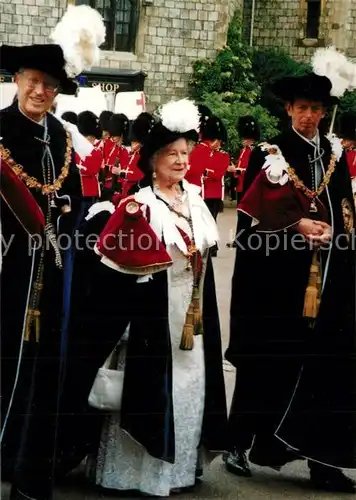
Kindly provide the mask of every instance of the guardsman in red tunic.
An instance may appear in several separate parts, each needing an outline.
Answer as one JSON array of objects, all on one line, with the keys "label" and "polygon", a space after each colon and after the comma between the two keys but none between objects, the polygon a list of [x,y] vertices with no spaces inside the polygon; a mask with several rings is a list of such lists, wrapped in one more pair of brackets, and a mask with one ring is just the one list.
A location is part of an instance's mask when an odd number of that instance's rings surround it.
[{"label": "guardsman in red tunic", "polygon": [[95,145],[101,136],[101,128],[97,116],[90,111],[84,111],[78,115],[78,130],[94,147],[92,153],[83,160],[77,153],[75,155],[76,163],[80,173],[83,201],[85,205],[85,212],[100,197],[101,191],[100,192],[99,175],[103,161],[103,157],[102,150]]},{"label": "guardsman in red tunic", "polygon": [[354,197],[355,204],[356,206],[356,114],[351,112],[346,112],[341,115],[338,122],[338,134],[341,139],[342,137],[342,142],[346,155],[347,162],[351,179],[352,185],[352,189]]},{"label": "guardsman in red tunic", "polygon": [[185,177],[188,182],[195,185],[199,186],[203,192],[203,176],[209,160],[210,156],[210,150],[208,146],[205,142],[201,142],[202,133],[204,128],[212,113],[208,107],[204,105],[200,104],[197,106],[200,116],[199,142],[196,145],[192,150],[189,156],[189,168]]},{"label": "guardsman in red tunic", "polygon": [[[222,149],[223,144],[227,143],[227,131],[222,121],[217,116],[211,116],[206,123],[202,131],[202,140],[209,152],[208,162],[203,175],[203,198],[215,220],[221,209],[221,205],[224,198],[224,177],[229,166],[230,162],[229,154]],[[211,256],[216,256],[217,252],[217,246],[212,252]]]},{"label": "guardsman in red tunic", "polygon": [[247,168],[250,156],[254,148],[256,142],[260,140],[260,129],[257,122],[253,116],[242,116],[237,123],[237,129],[239,136],[242,140],[243,147],[240,152],[236,164],[235,173],[236,183],[237,203],[239,203],[243,189],[244,176]]},{"label": "guardsman in red tunic", "polygon": [[122,183],[125,177],[124,171],[127,167],[129,160],[129,152],[122,144],[123,138],[127,131],[129,126],[129,121],[125,114],[113,114],[108,125],[108,130],[110,137],[105,141],[103,149],[104,163],[104,169],[103,176],[105,180],[103,183],[106,188],[111,188],[115,192],[122,193]]},{"label": "guardsman in red tunic", "polygon": [[102,111],[99,117],[99,120],[102,132],[102,139],[104,140],[108,138],[109,136],[109,122],[113,114],[113,112],[107,110],[103,110],[105,111]]},{"label": "guardsman in red tunic", "polygon": [[123,186],[122,197],[124,197],[131,194],[131,190],[135,188],[135,187],[144,176],[142,172],[137,165],[140,157],[140,150],[145,139],[149,133],[155,122],[153,116],[149,113],[143,111],[132,124],[131,135],[132,133],[131,142],[131,148],[129,161],[127,167],[124,172],[126,176]]}]

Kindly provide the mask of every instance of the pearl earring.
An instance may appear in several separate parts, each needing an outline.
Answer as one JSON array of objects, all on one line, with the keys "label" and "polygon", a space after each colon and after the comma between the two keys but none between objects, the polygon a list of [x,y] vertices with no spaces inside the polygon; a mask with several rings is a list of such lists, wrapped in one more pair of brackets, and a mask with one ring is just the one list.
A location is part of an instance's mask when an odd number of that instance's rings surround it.
[{"label": "pearl earring", "polygon": [[153,172],[152,177],[154,181],[156,178],[157,177],[155,172]]}]

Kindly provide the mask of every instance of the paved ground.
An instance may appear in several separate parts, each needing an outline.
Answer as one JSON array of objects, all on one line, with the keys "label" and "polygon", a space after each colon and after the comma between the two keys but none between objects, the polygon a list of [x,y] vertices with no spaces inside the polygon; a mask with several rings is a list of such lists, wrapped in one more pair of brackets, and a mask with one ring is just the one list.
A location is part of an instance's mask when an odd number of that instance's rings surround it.
[{"label": "paved ground", "polygon": [[[204,475],[204,480],[193,491],[174,496],[179,500],[209,499],[268,500],[344,500],[349,499],[351,495],[331,494],[320,492],[314,492],[309,486],[307,469],[304,462],[296,462],[284,468],[278,473],[270,469],[252,467],[254,477],[249,479],[235,477],[225,471],[220,456],[211,465]],[[234,260],[234,250],[226,248],[225,244],[232,238],[236,224],[236,210],[227,208],[218,218],[221,238],[221,243],[218,257],[214,260],[215,274],[223,338],[223,349],[225,349],[228,339],[228,330],[230,299],[231,278]],[[116,492],[99,491],[84,482],[79,478],[74,478],[71,482],[58,488],[54,500],[98,500],[105,497],[113,500],[124,497]],[[234,381],[234,373],[232,368],[229,364],[225,364],[225,372],[228,400],[230,404]],[[8,500],[8,485],[4,484],[1,499]],[[350,475],[356,479],[356,473]]]}]

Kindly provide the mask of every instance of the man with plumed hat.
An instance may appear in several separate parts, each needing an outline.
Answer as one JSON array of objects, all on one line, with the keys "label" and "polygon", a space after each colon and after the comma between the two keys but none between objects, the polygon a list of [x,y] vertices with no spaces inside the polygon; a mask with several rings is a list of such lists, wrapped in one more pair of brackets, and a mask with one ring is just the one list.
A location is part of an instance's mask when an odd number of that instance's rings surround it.
[{"label": "man with plumed hat", "polygon": [[[211,116],[206,122],[201,132],[201,143],[207,151],[206,161],[204,157],[203,186],[202,194],[204,200],[215,220],[216,220],[221,209],[221,205],[224,198],[224,177],[229,166],[230,162],[230,158],[227,152],[222,149],[223,145],[227,143],[227,131],[221,119],[215,116]],[[212,251],[212,256],[216,256],[217,252],[217,246]]]},{"label": "man with plumed hat", "polygon": [[[83,28],[79,20],[83,18],[95,24],[96,30],[105,30],[100,14],[85,6],[70,8],[53,33],[54,44],[17,47],[4,45],[0,47],[0,66],[13,74],[17,89],[17,101],[0,113],[1,127],[0,149],[2,165],[1,206],[1,223],[3,242],[11,242],[3,254],[1,279],[6,293],[1,295],[1,307],[6,313],[1,316],[2,344],[2,391],[2,428],[1,435],[3,476],[13,480],[11,499],[32,498],[38,500],[51,498],[53,473],[55,458],[55,437],[60,409],[61,373],[64,367],[66,342],[61,336],[61,321],[65,306],[63,300],[65,285],[63,270],[66,244],[72,232],[73,214],[80,199],[80,182],[75,163],[71,136],[50,112],[56,95],[60,92],[75,95],[77,86],[72,77],[84,68],[89,57],[97,50],[92,29]],[[76,26],[78,37],[72,45],[60,43],[59,31],[64,28]],[[83,36],[84,29],[87,41],[86,60],[78,47],[73,47]],[[20,196],[23,201],[23,207],[18,202]],[[66,458],[62,456],[64,468]],[[102,37],[95,38],[102,43]]]},{"label": "man with plumed hat", "polygon": [[249,459],[259,465],[279,467],[290,461],[303,457],[307,459],[312,485],[323,490],[353,493],[355,484],[341,472],[343,468],[356,468],[355,440],[356,436],[355,267],[355,252],[353,243],[355,216],[349,172],[340,140],[323,136],[317,128],[327,109],[336,101],[331,95],[332,83],[327,77],[310,73],[304,76],[288,78],[276,82],[273,91],[283,100],[291,122],[290,129],[253,150],[245,176],[244,195],[238,207],[238,226],[236,259],[232,285],[230,341],[225,357],[236,366],[236,383],[230,417],[230,453],[226,463],[229,471],[239,475],[251,475],[246,455],[254,442]]},{"label": "man with plumed hat", "polygon": [[103,152],[104,159],[103,168],[101,173],[101,177],[103,184],[106,188],[112,188],[117,192],[122,193],[122,183],[125,176],[123,172],[127,167],[129,160],[129,154],[126,148],[122,145],[123,139],[128,130],[129,125],[129,121],[126,115],[121,113],[112,115],[108,123],[108,128],[109,136],[104,143]]}]

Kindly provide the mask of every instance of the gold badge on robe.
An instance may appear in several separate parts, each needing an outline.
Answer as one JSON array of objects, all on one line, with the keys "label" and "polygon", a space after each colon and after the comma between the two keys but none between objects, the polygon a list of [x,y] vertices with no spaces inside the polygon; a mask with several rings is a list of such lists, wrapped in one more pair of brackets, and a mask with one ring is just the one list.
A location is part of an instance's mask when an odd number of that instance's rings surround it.
[{"label": "gold badge on robe", "polygon": [[350,235],[354,228],[354,217],[353,208],[351,202],[346,198],[344,198],[341,203],[342,208],[342,212],[344,223],[345,234],[348,242],[350,242]]}]

